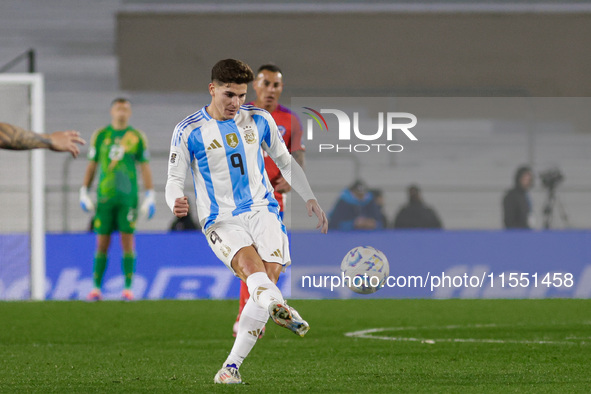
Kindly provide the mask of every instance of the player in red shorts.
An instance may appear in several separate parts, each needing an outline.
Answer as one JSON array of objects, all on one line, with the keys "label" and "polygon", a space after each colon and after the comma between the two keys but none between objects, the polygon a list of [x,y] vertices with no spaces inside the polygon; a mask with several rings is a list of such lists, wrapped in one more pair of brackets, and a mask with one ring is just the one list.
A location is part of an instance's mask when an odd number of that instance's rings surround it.
[{"label": "player in red shorts", "polygon": [[[248,104],[267,110],[276,122],[289,151],[300,166],[304,169],[304,147],[301,143],[302,131],[301,124],[297,116],[278,102],[283,90],[283,82],[282,71],[278,66],[271,64],[266,64],[259,67],[253,85],[257,97],[255,101]],[[290,186],[281,175],[280,171],[271,158],[265,152],[265,167],[270,181],[274,189],[274,195],[279,203],[281,219],[283,219],[285,200],[285,194],[291,190]],[[241,280],[239,311],[233,329],[233,335],[237,336],[238,323],[243,309],[250,296],[248,289],[245,283]],[[263,336],[264,328],[259,337]]]}]

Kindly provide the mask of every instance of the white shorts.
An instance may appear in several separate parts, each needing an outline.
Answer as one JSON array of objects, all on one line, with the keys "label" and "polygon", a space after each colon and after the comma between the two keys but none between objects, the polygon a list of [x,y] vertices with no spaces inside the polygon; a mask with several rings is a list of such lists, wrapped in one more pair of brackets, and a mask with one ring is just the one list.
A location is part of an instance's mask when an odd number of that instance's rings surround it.
[{"label": "white shorts", "polygon": [[280,263],[283,267],[283,272],[291,263],[288,240],[283,224],[277,215],[266,210],[247,212],[225,219],[216,222],[207,228],[205,234],[209,245],[219,259],[236,275],[231,265],[232,259],[237,252],[244,247],[253,246],[263,261]]}]

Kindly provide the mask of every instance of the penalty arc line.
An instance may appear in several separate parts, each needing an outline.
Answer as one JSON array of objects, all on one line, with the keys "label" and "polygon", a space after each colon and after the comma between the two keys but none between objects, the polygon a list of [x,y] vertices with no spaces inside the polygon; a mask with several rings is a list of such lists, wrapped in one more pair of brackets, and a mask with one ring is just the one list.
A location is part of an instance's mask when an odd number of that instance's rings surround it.
[{"label": "penalty arc line", "polygon": [[[571,345],[588,344],[584,341],[579,342],[571,341],[530,340],[497,339],[475,338],[441,338],[437,339],[433,338],[397,337],[372,335],[370,334],[388,331],[397,331],[417,329],[419,327],[395,327],[391,328],[375,328],[351,332],[343,334],[348,337],[394,341],[417,342],[429,344],[433,344],[438,342],[459,343],[483,343],[506,344],[539,344],[562,345]],[[498,327],[494,324],[486,324],[484,325],[475,325],[471,327]],[[455,326],[449,326],[439,327],[445,329],[467,327],[467,326]]]}]

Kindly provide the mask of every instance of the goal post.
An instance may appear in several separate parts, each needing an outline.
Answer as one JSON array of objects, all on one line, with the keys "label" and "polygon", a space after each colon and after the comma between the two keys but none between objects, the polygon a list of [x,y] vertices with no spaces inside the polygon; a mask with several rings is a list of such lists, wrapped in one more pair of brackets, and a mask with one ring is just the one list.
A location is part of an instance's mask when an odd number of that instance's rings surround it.
[{"label": "goal post", "polygon": [[[45,248],[45,151],[41,149],[34,149],[29,154],[30,159],[29,168],[28,230],[30,238],[30,298],[34,300],[45,300],[45,279],[46,275]],[[44,82],[43,75],[38,73],[26,74],[18,74],[0,74],[0,87],[21,87],[25,90],[29,106],[27,124],[17,124],[22,127],[27,128],[41,134],[45,133],[44,126],[45,121],[44,116]],[[0,111],[0,121],[11,123],[20,121],[11,119],[10,108]],[[5,103],[10,103],[10,98],[3,97],[2,101],[8,107]]]}]

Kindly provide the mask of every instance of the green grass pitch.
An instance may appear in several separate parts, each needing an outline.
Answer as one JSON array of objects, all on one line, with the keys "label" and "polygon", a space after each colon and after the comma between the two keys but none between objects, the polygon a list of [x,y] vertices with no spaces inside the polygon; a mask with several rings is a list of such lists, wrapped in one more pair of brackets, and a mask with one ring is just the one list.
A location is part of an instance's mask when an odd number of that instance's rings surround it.
[{"label": "green grass pitch", "polygon": [[259,341],[241,368],[244,385],[220,386],[213,384],[213,378],[232,346],[231,330],[238,301],[156,301],[83,303],[79,302],[0,302],[0,392],[54,393],[125,392],[264,392],[373,392],[589,392],[591,388],[591,300],[368,300],[294,300],[290,303],[310,322],[311,330],[303,339],[269,322],[266,337]]}]

